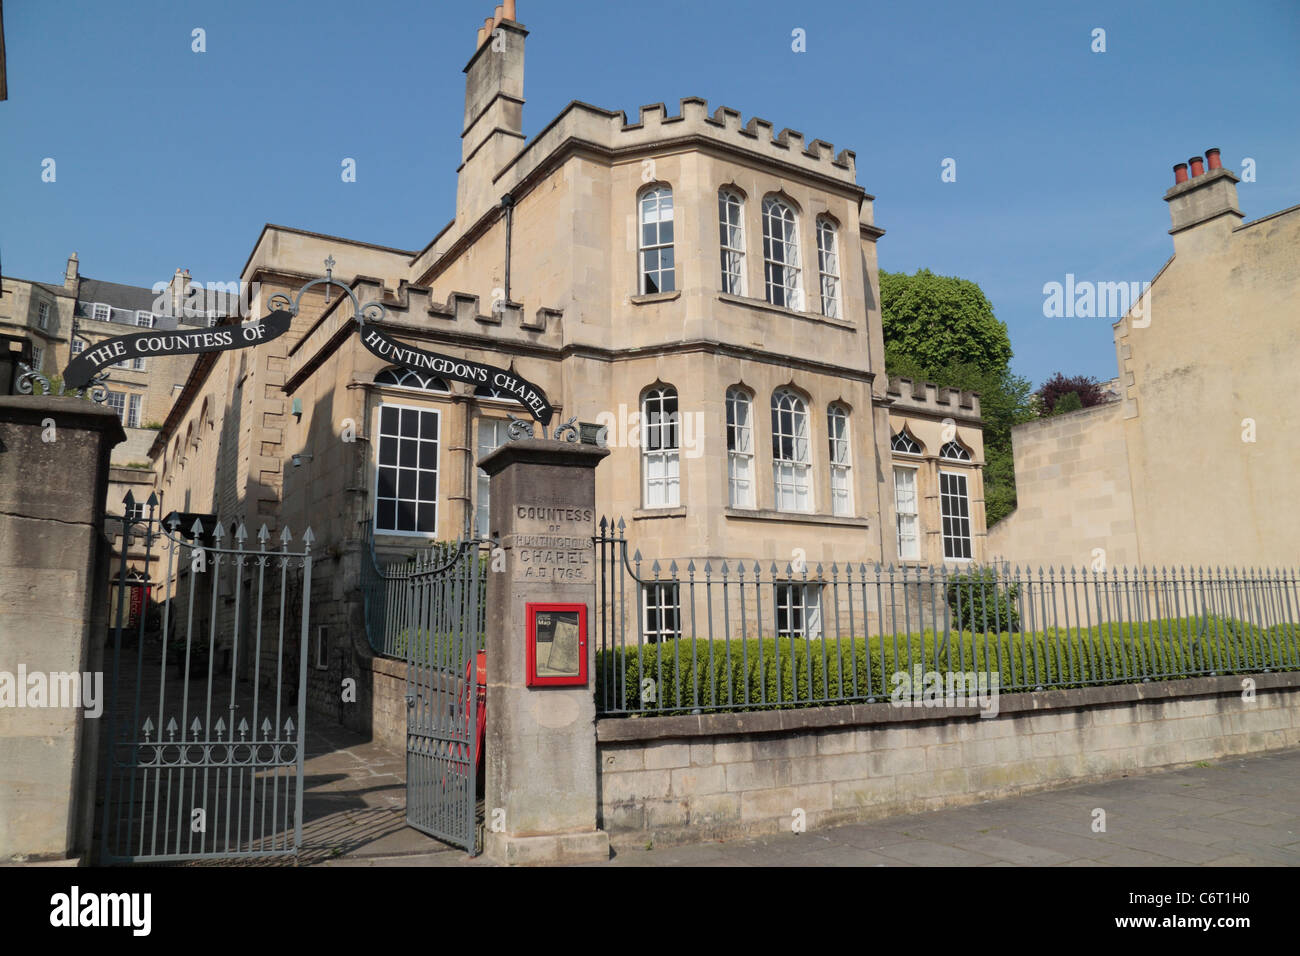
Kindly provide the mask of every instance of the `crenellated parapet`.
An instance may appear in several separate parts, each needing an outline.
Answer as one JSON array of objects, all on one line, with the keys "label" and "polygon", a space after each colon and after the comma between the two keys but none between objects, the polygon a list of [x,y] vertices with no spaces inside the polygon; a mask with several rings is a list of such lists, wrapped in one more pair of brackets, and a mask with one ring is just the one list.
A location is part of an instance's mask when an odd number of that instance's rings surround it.
[{"label": "crenellated parapet", "polygon": [[886,396],[892,400],[892,407],[902,410],[922,413],[938,417],[979,421],[981,417],[979,393],[940,386],[931,383],[918,381],[905,377],[890,377]]},{"label": "crenellated parapet", "polygon": [[820,139],[805,141],[804,133],[786,128],[774,133],[775,125],[757,116],[745,121],[739,112],[723,105],[710,113],[707,101],[697,97],[682,98],[677,112],[670,115],[664,103],[641,106],[636,122],[629,122],[626,112],[605,110],[579,101],[572,102],[557,119],[525,147],[511,165],[516,182],[523,179],[569,140],[579,141],[587,148],[597,148],[624,155],[663,144],[695,137],[831,178],[860,191],[856,179],[856,159],[854,151],[842,148],[837,154],[832,144]]},{"label": "crenellated parapet", "polygon": [[625,113],[607,114],[618,118],[618,133],[623,142],[613,146],[677,137],[688,131],[731,143],[749,151],[757,151],[771,158],[793,163],[856,184],[855,152],[845,149],[836,154],[833,145],[818,138],[805,144],[804,133],[787,128],[773,135],[774,123],[756,116],[743,123],[740,112],[722,105],[710,114],[706,100],[696,97],[681,99],[677,114],[669,115],[663,102],[640,107],[637,123],[628,123]]},{"label": "crenellated parapet", "polygon": [[[358,275],[350,285],[361,306],[366,322],[381,322],[397,335],[411,336],[413,344],[423,337],[437,341],[454,335],[459,347],[472,346],[476,335],[492,340],[483,347],[509,349],[523,344],[557,349],[562,341],[563,309],[542,306],[529,313],[524,304],[516,302],[489,303],[485,311],[477,295],[453,291],[443,301],[435,300],[431,289],[402,280],[394,291],[379,278]],[[291,353],[287,381],[292,383],[302,374],[307,374],[332,341],[352,333],[355,320],[351,299],[343,294],[312,326]],[[383,310],[368,307],[373,303],[382,304]]]}]

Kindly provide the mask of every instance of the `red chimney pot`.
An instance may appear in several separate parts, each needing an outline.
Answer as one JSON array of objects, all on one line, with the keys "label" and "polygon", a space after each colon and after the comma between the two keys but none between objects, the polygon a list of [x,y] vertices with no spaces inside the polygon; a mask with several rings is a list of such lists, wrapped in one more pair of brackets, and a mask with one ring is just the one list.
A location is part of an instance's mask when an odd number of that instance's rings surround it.
[{"label": "red chimney pot", "polygon": [[1204,173],[1204,162],[1202,156],[1196,156],[1189,159],[1191,174],[1192,178],[1198,177]]},{"label": "red chimney pot", "polygon": [[1206,150],[1205,155],[1208,165],[1210,171],[1222,168],[1219,148],[1211,148]]},{"label": "red chimney pot", "polygon": [[1175,185],[1185,183],[1188,179],[1188,167],[1186,163],[1179,163],[1174,166],[1175,178]]}]

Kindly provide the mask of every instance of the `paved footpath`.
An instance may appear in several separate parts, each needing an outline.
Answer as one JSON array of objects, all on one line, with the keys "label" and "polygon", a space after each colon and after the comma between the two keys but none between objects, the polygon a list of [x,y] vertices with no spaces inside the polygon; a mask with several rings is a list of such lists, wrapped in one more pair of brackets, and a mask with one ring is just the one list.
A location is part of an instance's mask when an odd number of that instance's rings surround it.
[{"label": "paved footpath", "polygon": [[[621,848],[604,866],[1300,866],[1300,750],[1209,762],[1179,771],[1152,773],[927,813],[804,833],[664,848]],[[403,759],[369,742],[319,738],[307,763],[305,843],[302,864],[330,866],[489,866],[404,825]],[[1093,832],[1095,810],[1105,812],[1105,832]]]}]

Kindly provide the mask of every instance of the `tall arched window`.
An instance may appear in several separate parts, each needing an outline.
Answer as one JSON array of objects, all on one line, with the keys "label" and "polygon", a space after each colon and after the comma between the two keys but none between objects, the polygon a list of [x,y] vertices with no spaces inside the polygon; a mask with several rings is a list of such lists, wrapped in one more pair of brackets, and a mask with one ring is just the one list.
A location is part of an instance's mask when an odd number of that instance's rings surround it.
[{"label": "tall arched window", "polygon": [[847,409],[839,405],[831,405],[828,411],[829,461],[830,459],[832,514],[839,516],[853,515],[853,504],[851,474],[851,455],[849,429],[849,417]]},{"label": "tall arched window", "polygon": [[660,186],[644,192],[639,198],[639,252],[640,294],[650,294],[675,291],[675,282],[673,224],[674,217],[672,193],[670,187]]},{"label": "tall arched window", "polygon": [[813,509],[808,415],[805,401],[789,389],[779,389],[772,396],[772,442],[776,510],[808,512]]},{"label": "tall arched window", "polygon": [[678,398],[676,390],[671,386],[660,386],[649,389],[642,397],[641,424],[643,470],[643,507],[648,508],[676,507],[679,503],[679,437]]},{"label": "tall arched window", "polygon": [[376,374],[374,384],[385,385],[439,392],[450,392],[449,387],[443,379],[398,366],[391,366]]},{"label": "tall arched window", "polygon": [[719,193],[720,248],[722,292],[738,295],[745,295],[745,242],[743,221],[744,209],[743,199],[735,191],[723,188]]},{"label": "tall arched window", "polygon": [[796,214],[789,205],[777,197],[769,197],[764,200],[762,216],[766,299],[772,304],[794,309],[802,309]]},{"label": "tall arched window", "polygon": [[820,217],[817,222],[818,260],[820,281],[821,310],[823,315],[833,318],[840,318],[840,274],[838,250],[835,224],[828,217]]},{"label": "tall arched window", "polygon": [[729,497],[730,506],[734,508],[755,508],[753,472],[753,413],[751,396],[738,386],[727,389],[726,398]]}]

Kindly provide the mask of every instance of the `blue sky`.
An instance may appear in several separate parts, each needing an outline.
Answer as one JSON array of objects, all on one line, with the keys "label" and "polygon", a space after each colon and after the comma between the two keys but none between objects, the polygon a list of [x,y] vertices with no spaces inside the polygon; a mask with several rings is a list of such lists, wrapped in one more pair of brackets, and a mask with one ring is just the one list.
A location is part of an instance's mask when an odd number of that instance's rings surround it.
[{"label": "blue sky", "polygon": [[[600,0],[519,0],[519,19],[528,27],[525,133],[531,137],[574,98],[618,111],[694,95],[856,151],[860,184],[875,196],[881,268],[910,272],[921,267],[978,281],[1011,331],[1014,369],[1038,384],[1056,370],[1108,379],[1115,374],[1110,319],[1043,318],[1043,284],[1054,280],[1149,281],[1173,251],[1164,192],[1172,183],[1172,165],[1215,145],[1238,175],[1245,157],[1255,160],[1257,181],[1237,187],[1248,220],[1300,203],[1300,2],[1285,0],[1220,4],[1201,2],[880,3],[843,0],[611,3]],[[198,280],[235,280],[264,222],[419,250],[453,217],[463,99],[463,69],[492,0],[248,2],[10,0],[4,7],[10,100],[0,103],[0,250],[6,275],[60,282],[66,255],[76,249],[86,276],[148,286],[187,266]],[[357,159],[357,183],[340,181],[341,158]],[[191,52],[191,30],[206,30],[207,53]],[[940,182],[941,162],[956,159],[957,182]],[[57,182],[40,181],[45,157],[57,161]],[[1094,28],[1105,29],[1106,53],[1090,51]],[[790,49],[795,28],[806,30],[806,53]]]}]

